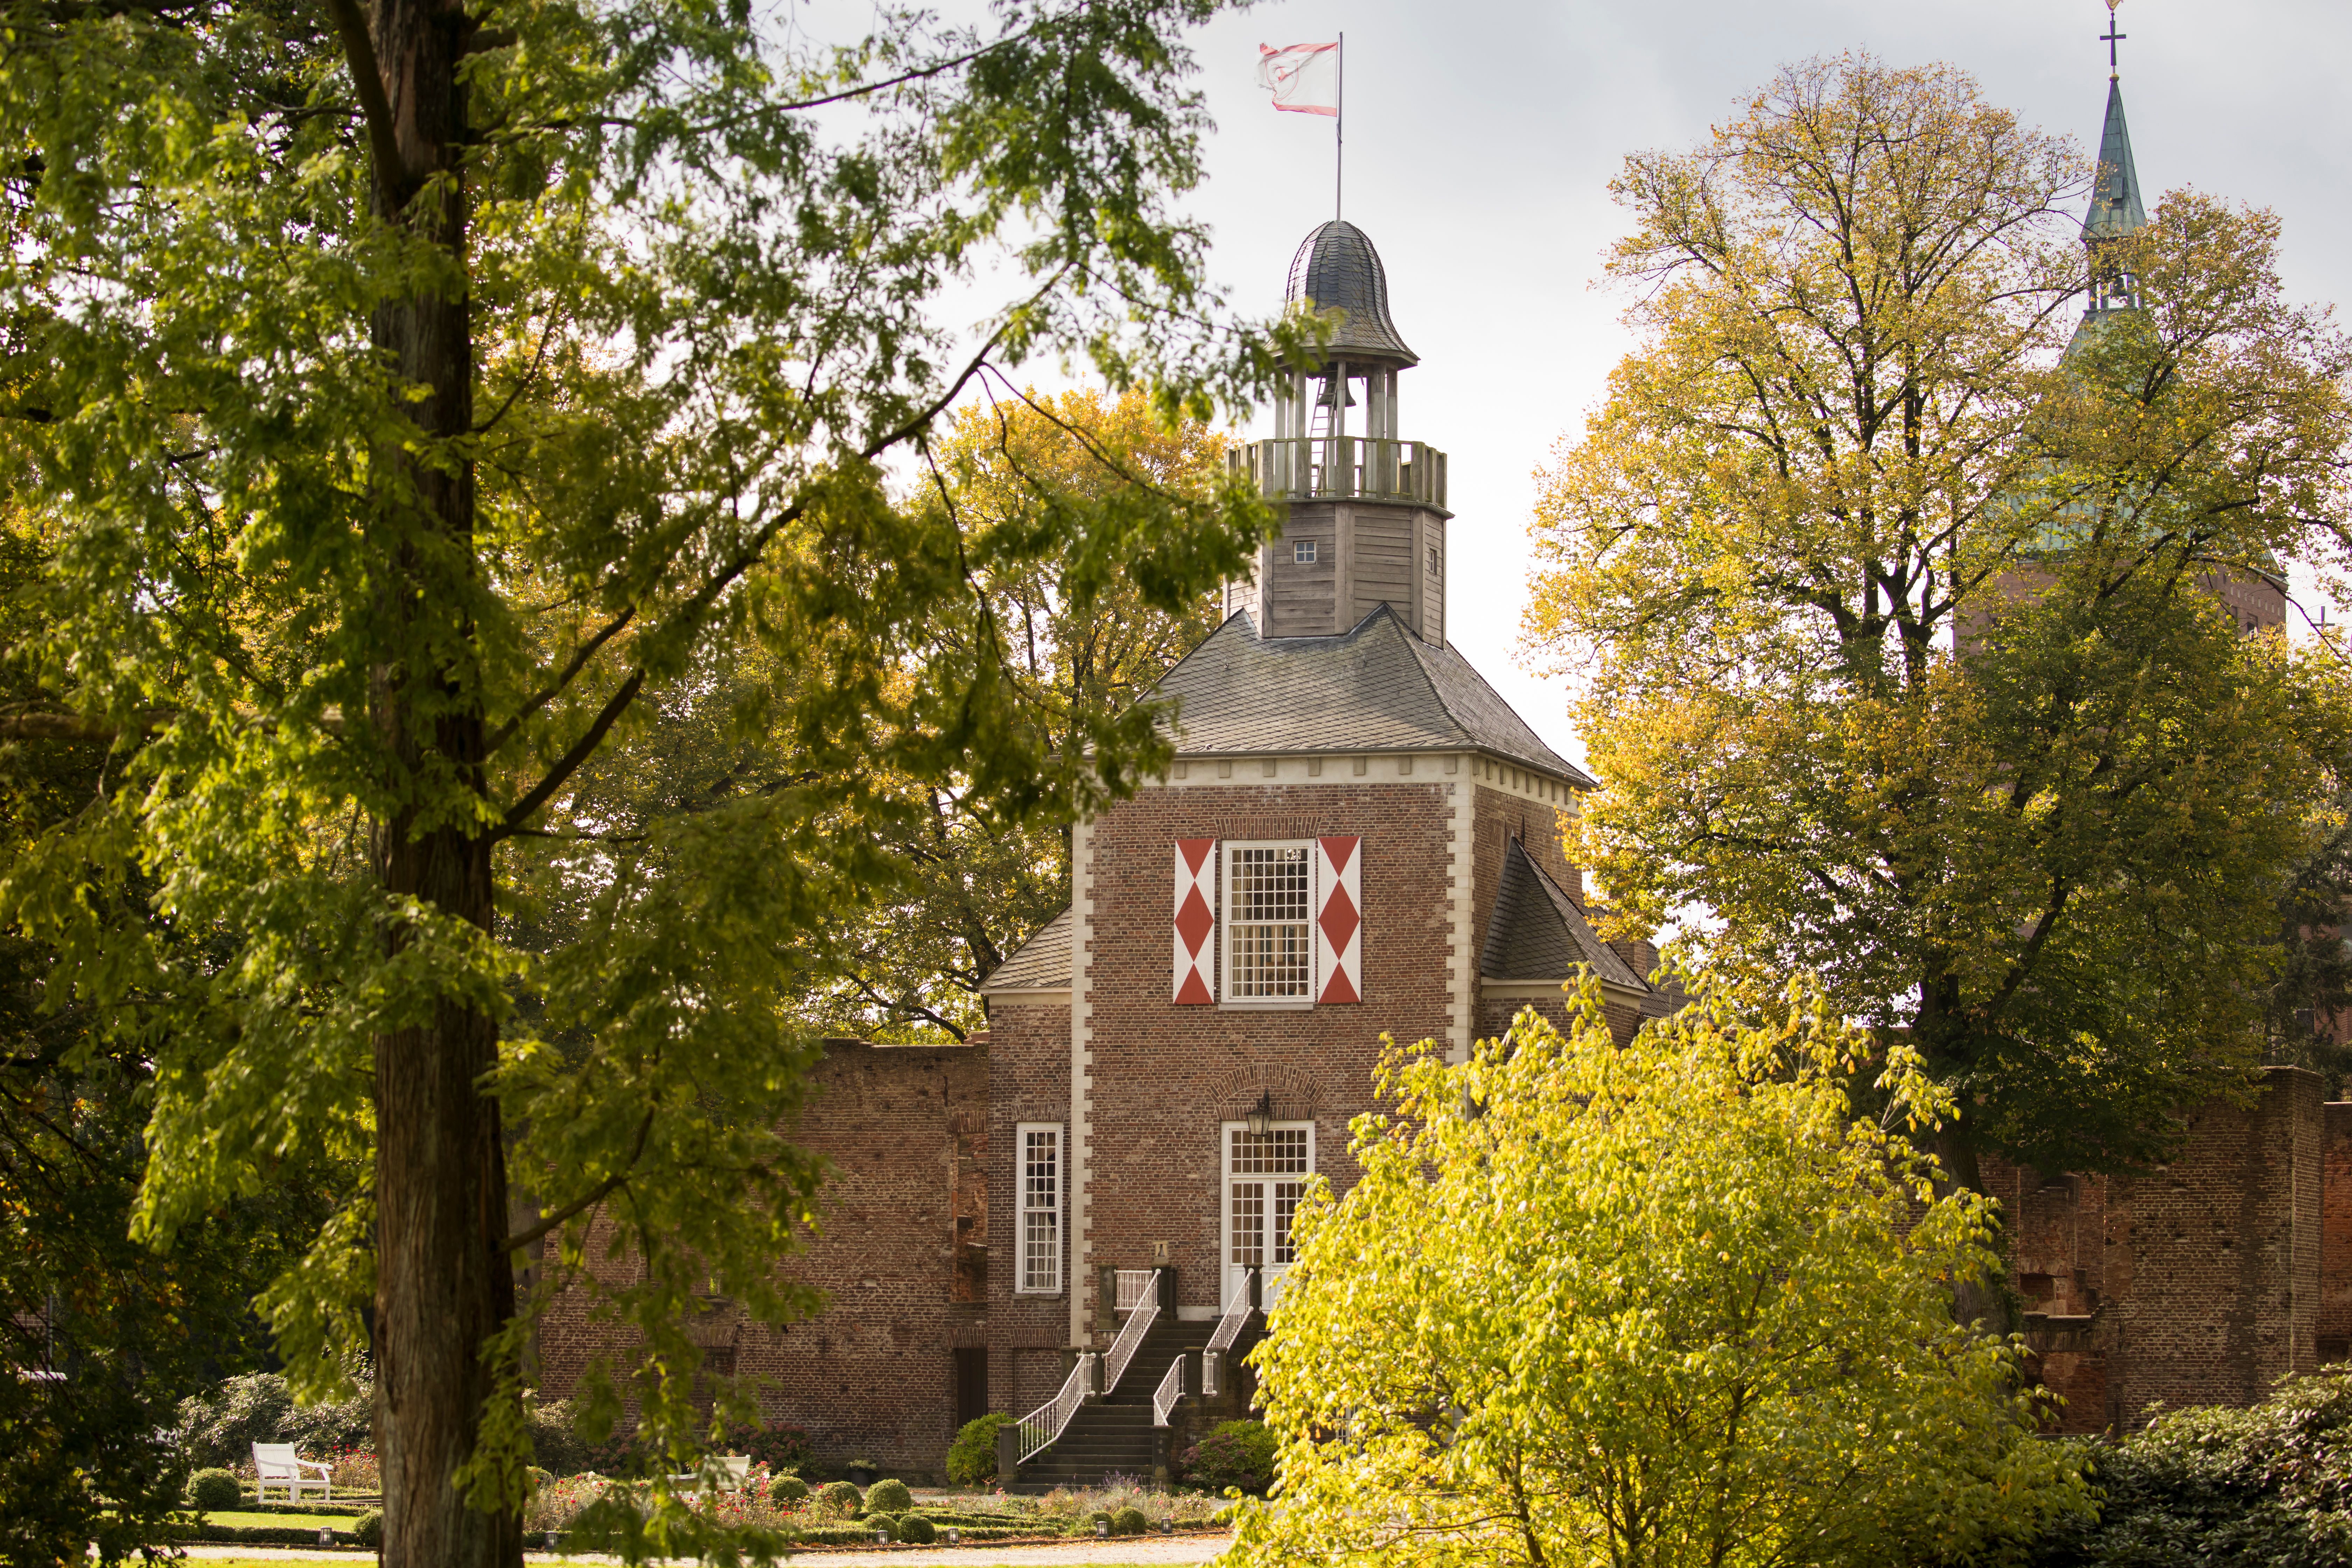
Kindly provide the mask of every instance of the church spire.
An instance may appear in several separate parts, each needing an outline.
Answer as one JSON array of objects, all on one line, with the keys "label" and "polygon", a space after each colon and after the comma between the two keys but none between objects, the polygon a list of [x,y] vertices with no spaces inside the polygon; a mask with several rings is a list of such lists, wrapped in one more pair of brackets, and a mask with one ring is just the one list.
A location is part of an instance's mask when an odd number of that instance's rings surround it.
[{"label": "church spire", "polygon": [[2088,313],[2095,316],[2110,310],[2134,307],[2138,303],[2137,279],[2114,258],[2101,255],[2112,243],[2147,226],[2147,217],[2141,196],[2120,89],[2116,46],[2126,37],[2116,28],[2114,13],[2120,0],[2107,0],[2111,15],[2110,28],[2099,40],[2109,44],[2111,72],[2095,185],[2082,233],[2090,255],[2092,279]]}]

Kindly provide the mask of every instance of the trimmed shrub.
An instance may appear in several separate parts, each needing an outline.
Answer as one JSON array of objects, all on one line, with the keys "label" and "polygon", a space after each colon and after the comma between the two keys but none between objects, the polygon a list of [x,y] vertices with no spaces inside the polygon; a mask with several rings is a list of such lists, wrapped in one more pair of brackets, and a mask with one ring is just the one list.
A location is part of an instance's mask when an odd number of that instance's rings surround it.
[{"label": "trimmed shrub", "polygon": [[845,1519],[855,1516],[863,1505],[863,1494],[854,1483],[845,1480],[837,1480],[825,1485],[817,1495],[818,1506],[821,1511],[833,1517]]},{"label": "trimmed shrub", "polygon": [[230,1469],[215,1468],[197,1471],[190,1479],[186,1492],[191,1505],[197,1509],[209,1511],[235,1510],[242,1500],[242,1488],[237,1475]]},{"label": "trimmed shrub", "polygon": [[774,1477],[770,1490],[771,1497],[786,1501],[798,1502],[806,1500],[811,1494],[808,1485],[796,1476],[787,1474]]},{"label": "trimmed shrub", "polygon": [[1150,1522],[1141,1510],[1133,1507],[1126,1507],[1118,1510],[1112,1515],[1112,1532],[1116,1535],[1125,1536],[1144,1534]]},{"label": "trimmed shrub", "polygon": [[1099,1527],[1106,1523],[1112,1523],[1116,1529],[1114,1515],[1108,1510],[1097,1510],[1087,1517],[1083,1522],[1086,1532],[1091,1534],[1099,1533]]},{"label": "trimmed shrub", "polygon": [[1016,1419],[1006,1413],[990,1413],[966,1424],[958,1433],[946,1458],[946,1474],[950,1486],[981,1486],[997,1479],[996,1435],[999,1428]]},{"label": "trimmed shrub", "polygon": [[917,1544],[931,1544],[937,1540],[937,1529],[932,1521],[918,1513],[909,1513],[898,1521],[893,1531],[894,1540]]},{"label": "trimmed shrub", "polygon": [[768,1465],[772,1474],[801,1470],[810,1460],[814,1450],[806,1430],[788,1425],[769,1425],[749,1433],[730,1434],[728,1439],[734,1450]]},{"label": "trimmed shrub", "polygon": [[911,1491],[903,1481],[892,1479],[879,1481],[866,1493],[864,1503],[868,1511],[878,1513],[901,1514],[913,1509]]},{"label": "trimmed shrub", "polygon": [[383,1518],[380,1510],[372,1510],[359,1516],[352,1527],[351,1533],[360,1544],[370,1547],[380,1547],[383,1532]]},{"label": "trimmed shrub", "polygon": [[1185,1453],[1181,1466],[1189,1483],[1219,1494],[1230,1487],[1261,1496],[1272,1486],[1276,1444],[1271,1433],[1264,1424],[1254,1419],[1223,1422]]}]

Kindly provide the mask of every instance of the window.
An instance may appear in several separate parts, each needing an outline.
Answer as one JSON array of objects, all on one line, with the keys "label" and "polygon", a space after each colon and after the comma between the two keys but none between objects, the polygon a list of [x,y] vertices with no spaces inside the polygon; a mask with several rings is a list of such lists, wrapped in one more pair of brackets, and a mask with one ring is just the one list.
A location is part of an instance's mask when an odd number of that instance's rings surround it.
[{"label": "window", "polygon": [[1317,542],[1312,540],[1298,540],[1294,542],[1294,562],[1299,564],[1315,563],[1318,558]]},{"label": "window", "polygon": [[1017,1130],[1020,1193],[1019,1272],[1017,1289],[1023,1293],[1056,1294],[1061,1289],[1061,1220],[1062,1178],[1060,1156],[1063,1129],[1059,1124],[1021,1124]]},{"label": "window", "polygon": [[1430,544],[1427,548],[1427,572],[1430,576],[1434,577],[1441,574],[1439,548],[1434,544]]},{"label": "window", "polygon": [[1236,1003],[1309,1004],[1314,952],[1310,920],[1311,860],[1307,843],[1229,844],[1226,879],[1226,1000]]}]

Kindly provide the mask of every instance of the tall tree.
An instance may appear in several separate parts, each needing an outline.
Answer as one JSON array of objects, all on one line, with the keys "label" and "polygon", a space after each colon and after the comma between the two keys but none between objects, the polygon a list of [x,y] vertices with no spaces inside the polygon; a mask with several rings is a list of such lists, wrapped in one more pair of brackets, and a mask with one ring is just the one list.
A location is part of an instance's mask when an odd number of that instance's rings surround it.
[{"label": "tall tree", "polygon": [[2070,207],[2088,171],[2068,144],[2021,127],[1958,72],[1851,58],[1790,68],[1698,153],[1635,156],[1614,188],[1634,220],[1611,270],[1642,291],[1630,317],[1641,337],[1583,437],[1559,448],[1538,514],[1540,568],[1528,637],[1589,679],[1579,711],[1602,784],[1581,831],[1612,901],[1637,924],[1696,903],[1714,917],[1704,944],[1738,971],[1814,971],[1844,1007],[1909,1034],[1966,1108],[1937,1145],[1953,1177],[1973,1184],[1980,1148],[2050,1167],[2104,1168],[2161,1157],[2185,1100],[2237,1089],[2262,1047],[2263,995],[2280,951],[2276,896],[2324,824],[2347,726],[2343,683],[2275,637],[2243,637],[2209,585],[2341,548],[2347,349],[2324,315],[2281,299],[2273,218],[2179,195],[2100,261],[2137,278],[2141,301],[2072,331],[2085,267]]},{"label": "tall tree", "polygon": [[[981,31],[884,12],[864,40],[828,49],[734,5],[303,0],[16,7],[0,68],[0,131],[9,144],[7,482],[57,525],[31,644],[47,700],[13,716],[16,735],[101,738],[113,748],[104,792],[14,863],[0,891],[12,919],[63,952],[50,988],[136,1021],[158,1064],[142,1230],[165,1237],[273,1156],[354,1140],[373,1151],[372,1183],[264,1299],[299,1382],[326,1391],[372,1305],[388,1563],[515,1563],[527,1471],[516,1255],[544,1245],[550,1289],[602,1211],[643,1255],[635,1282],[605,1303],[641,1335],[629,1377],[646,1435],[682,1467],[698,1452],[687,1316],[712,1284],[764,1318],[806,1305],[772,1269],[805,1227],[815,1170],[784,1138],[807,1048],[788,1004],[829,963],[905,795],[877,779],[956,780],[1004,819],[1072,813],[1123,790],[1165,750],[1145,712],[1037,713],[995,635],[944,638],[944,623],[990,625],[971,563],[1051,553],[1175,611],[1254,547],[1262,511],[1241,491],[1056,509],[1035,528],[966,531],[947,512],[898,505],[886,479],[985,365],[1054,351],[1196,417],[1255,387],[1280,344],[1218,325],[1194,231],[1166,203],[1196,177],[1201,111],[1180,36],[1214,0],[1008,0]],[[571,809],[583,768],[665,703],[690,702],[744,646],[767,649],[777,676],[732,721],[789,738],[786,764],[701,811],[621,833]],[[578,941],[538,952],[501,931],[501,885],[530,898],[578,846]],[[152,877],[154,923],[215,946],[204,964],[90,918],[136,872]],[[632,1552],[729,1550],[656,1479],[651,1523],[625,1521]],[[941,326],[942,290],[994,276],[1015,280],[971,344]]]}]

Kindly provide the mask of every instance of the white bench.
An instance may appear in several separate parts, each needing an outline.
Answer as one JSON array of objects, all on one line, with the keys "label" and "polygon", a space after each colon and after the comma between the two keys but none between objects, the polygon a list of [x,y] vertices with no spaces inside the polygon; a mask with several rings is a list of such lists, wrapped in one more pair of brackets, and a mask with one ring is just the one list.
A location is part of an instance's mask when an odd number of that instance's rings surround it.
[{"label": "white bench", "polygon": [[[316,1488],[323,1498],[331,1498],[331,1468],[323,1463],[300,1459],[292,1444],[267,1444],[257,1442],[251,1445],[257,1479],[257,1500],[265,1500],[269,1487],[285,1487],[289,1502],[298,1502],[304,1489]],[[315,1477],[304,1474],[307,1470],[316,1472]]]}]

